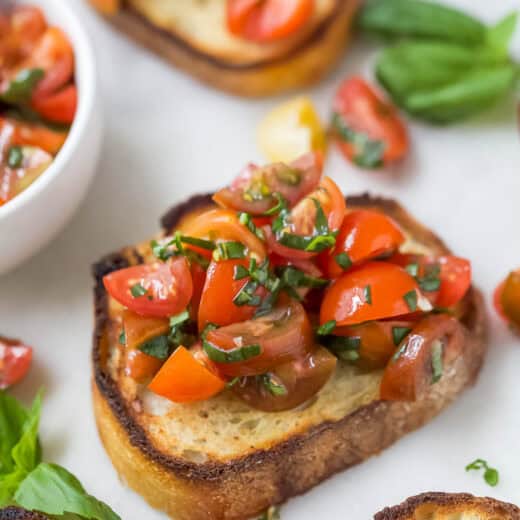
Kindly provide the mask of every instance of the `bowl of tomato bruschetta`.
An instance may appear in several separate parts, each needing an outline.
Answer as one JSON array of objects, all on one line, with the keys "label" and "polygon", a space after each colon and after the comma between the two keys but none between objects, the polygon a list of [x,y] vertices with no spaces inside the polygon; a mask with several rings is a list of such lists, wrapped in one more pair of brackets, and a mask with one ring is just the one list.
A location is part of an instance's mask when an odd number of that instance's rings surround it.
[{"label": "bowl of tomato bruschetta", "polygon": [[31,3],[12,1],[0,5],[0,274],[5,273],[34,254],[55,237],[72,216],[84,197],[94,173],[101,145],[102,122],[97,91],[95,61],[91,45],[79,19],[69,5],[58,0],[31,0]]}]

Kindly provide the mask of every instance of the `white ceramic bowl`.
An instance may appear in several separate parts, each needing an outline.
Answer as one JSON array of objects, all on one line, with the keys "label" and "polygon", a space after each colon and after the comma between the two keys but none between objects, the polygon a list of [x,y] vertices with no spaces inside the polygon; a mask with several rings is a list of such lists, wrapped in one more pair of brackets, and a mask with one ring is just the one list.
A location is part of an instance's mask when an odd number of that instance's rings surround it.
[{"label": "white ceramic bowl", "polygon": [[0,208],[0,275],[6,272],[34,254],[55,237],[73,215],[85,196],[96,167],[102,140],[102,123],[94,54],[88,37],[78,18],[71,8],[69,1],[59,0],[29,0],[25,2],[40,6],[44,11],[49,22],[58,26],[66,32],[72,42],[75,53],[75,77],[78,88],[78,108],[68,138],[48,169],[44,171],[38,179],[23,192]]}]

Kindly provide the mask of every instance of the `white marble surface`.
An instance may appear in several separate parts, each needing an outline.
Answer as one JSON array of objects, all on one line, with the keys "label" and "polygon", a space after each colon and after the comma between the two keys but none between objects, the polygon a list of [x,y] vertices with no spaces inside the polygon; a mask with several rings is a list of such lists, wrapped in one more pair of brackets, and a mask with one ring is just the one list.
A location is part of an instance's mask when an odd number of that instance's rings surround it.
[{"label": "white marble surface", "polygon": [[[90,264],[103,254],[154,234],[162,211],[192,193],[213,188],[226,181],[248,160],[260,158],[255,145],[255,126],[266,110],[280,100],[250,102],[229,97],[193,82],[117,34],[87,10],[80,0],[72,0],[74,7],[81,11],[96,46],[105,109],[106,137],[98,174],[86,202],[63,234],[35,258],[0,280],[0,332],[21,337],[35,346],[36,361],[29,378],[14,392],[27,400],[42,385],[46,392],[41,432],[46,458],[68,466],[93,494],[109,502],[124,519],[160,519],[164,516],[151,510],[141,498],[121,485],[98,439],[92,415],[89,386],[91,329],[92,325]],[[283,520],[315,518],[365,520],[384,505],[394,504],[407,496],[428,490],[467,491],[520,503],[519,402],[520,341],[490,312],[491,338],[489,355],[478,384],[428,426],[406,438],[381,455],[322,484],[304,496],[292,500],[282,511]],[[414,214],[440,233],[455,250],[473,261],[475,282],[484,290],[489,307],[492,288],[509,269],[520,266],[520,166],[520,142],[512,104],[507,102],[469,123],[447,128],[435,128],[411,122],[413,152],[406,164],[392,172],[370,173],[351,168],[334,152],[329,160],[328,171],[349,194],[366,190],[399,198]],[[369,74],[374,49],[359,41],[334,76],[310,92],[326,117],[333,91],[343,75],[362,72]],[[518,5],[520,0],[452,0],[492,21]],[[480,456],[500,470],[501,484],[490,489],[478,474],[465,474],[464,465]],[[516,34],[515,49],[520,54],[520,34]]]}]

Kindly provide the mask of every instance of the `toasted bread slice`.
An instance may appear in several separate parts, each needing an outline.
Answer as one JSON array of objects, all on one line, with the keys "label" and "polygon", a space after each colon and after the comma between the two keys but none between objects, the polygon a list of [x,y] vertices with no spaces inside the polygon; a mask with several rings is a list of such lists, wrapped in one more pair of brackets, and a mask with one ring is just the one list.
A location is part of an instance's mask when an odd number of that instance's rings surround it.
[{"label": "toasted bread slice", "polygon": [[409,498],[404,502],[397,506],[386,508],[374,516],[374,520],[520,520],[520,510],[517,506],[487,497],[477,497],[466,493],[454,494],[435,492],[430,492]]},{"label": "toasted bread slice", "polygon": [[0,510],[0,520],[47,520],[50,518],[38,512],[29,511],[19,507],[11,506]]},{"label": "toasted bread slice", "polygon": [[243,96],[263,96],[310,84],[316,82],[335,64],[342,53],[349,36],[352,18],[361,0],[316,0],[315,12],[307,24],[293,36],[273,43],[259,44],[247,41],[230,33],[226,27],[225,12],[226,0],[183,0],[178,2],[161,0],[125,0],[118,11],[107,17],[113,25],[173,64],[212,86]]},{"label": "toasted bread slice", "polygon": [[[280,413],[266,413],[250,408],[228,391],[208,401],[190,404],[175,404],[152,394],[123,373],[117,340],[121,326],[114,317],[118,315],[117,303],[107,297],[102,281],[104,274],[150,258],[150,252],[148,243],[110,255],[95,264],[95,330],[93,356],[93,391],[96,420],[103,443],[121,477],[153,506],[166,512],[177,520],[246,519],[309,489],[333,474],[360,462],[386,448],[405,434],[425,424],[456,398],[461,391],[476,380],[485,352],[485,321],[483,301],[478,291],[472,287],[466,296],[462,322],[465,329],[461,356],[450,366],[445,367],[443,378],[433,386],[424,399],[416,402],[385,402],[378,400],[381,372],[365,373],[350,365],[341,364],[332,378],[315,398],[304,407]],[[389,214],[401,224],[408,237],[408,249],[420,253],[444,254],[448,251],[444,244],[430,231],[417,222],[394,201],[364,196],[346,198],[349,208],[370,208]],[[172,209],[161,221],[166,232],[179,225],[190,213],[210,206],[210,195],[195,197]]]}]

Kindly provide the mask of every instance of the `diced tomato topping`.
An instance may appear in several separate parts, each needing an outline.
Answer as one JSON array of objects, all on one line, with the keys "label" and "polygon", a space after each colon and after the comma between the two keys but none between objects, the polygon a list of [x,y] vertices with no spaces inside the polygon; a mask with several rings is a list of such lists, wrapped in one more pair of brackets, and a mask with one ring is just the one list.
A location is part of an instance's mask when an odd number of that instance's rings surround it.
[{"label": "diced tomato topping", "polygon": [[46,96],[40,96],[33,101],[31,107],[45,119],[49,121],[58,123],[71,124],[73,121],[77,105],[77,89],[75,85],[70,85],[57,92]]},{"label": "diced tomato topping", "polygon": [[26,375],[30,367],[32,359],[32,348],[17,340],[0,337],[0,389],[4,389],[17,383]]}]

